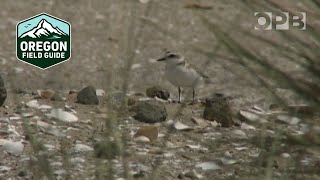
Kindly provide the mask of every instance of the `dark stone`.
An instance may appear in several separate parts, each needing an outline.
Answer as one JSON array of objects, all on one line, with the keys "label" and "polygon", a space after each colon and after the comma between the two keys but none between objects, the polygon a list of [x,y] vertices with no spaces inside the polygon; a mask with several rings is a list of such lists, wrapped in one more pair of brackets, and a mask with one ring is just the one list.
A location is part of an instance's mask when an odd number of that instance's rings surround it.
[{"label": "dark stone", "polygon": [[50,100],[55,101],[63,101],[63,100],[62,96],[58,93],[54,93],[54,94],[51,98]]},{"label": "dark stone", "polygon": [[146,95],[149,97],[153,97],[151,98],[157,97],[165,100],[169,100],[168,99],[170,96],[170,94],[168,90],[161,88],[163,87],[158,86],[154,86],[155,87],[148,88],[146,91]]},{"label": "dark stone", "polygon": [[1,76],[0,77],[0,105],[1,107],[4,103],[7,97],[7,92],[4,85],[4,82]]},{"label": "dark stone", "polygon": [[77,96],[77,102],[82,104],[91,105],[98,105],[99,103],[98,97],[97,97],[95,88],[91,86],[88,86],[86,87],[79,92]]},{"label": "dark stone", "polygon": [[133,110],[136,114],[133,117],[137,120],[141,122],[150,123],[155,123],[165,121],[167,117],[167,112],[166,108],[164,104],[157,101],[139,101],[141,102],[137,102],[133,109]]},{"label": "dark stone", "polygon": [[138,101],[136,97],[129,97],[128,100],[128,104],[127,102],[128,106],[132,106],[136,104],[137,100]]},{"label": "dark stone", "polygon": [[203,118],[212,121],[216,121],[221,124],[222,127],[229,127],[235,124],[232,117],[232,112],[228,99],[230,99],[222,94],[214,94],[214,95],[206,99],[205,107],[203,115]]},{"label": "dark stone", "polygon": [[94,146],[94,150],[96,157],[106,159],[113,159],[120,154],[120,150],[119,146],[114,142],[103,141],[96,143]]},{"label": "dark stone", "polygon": [[26,176],[26,172],[24,171],[20,171],[18,174],[19,177],[23,177]]}]

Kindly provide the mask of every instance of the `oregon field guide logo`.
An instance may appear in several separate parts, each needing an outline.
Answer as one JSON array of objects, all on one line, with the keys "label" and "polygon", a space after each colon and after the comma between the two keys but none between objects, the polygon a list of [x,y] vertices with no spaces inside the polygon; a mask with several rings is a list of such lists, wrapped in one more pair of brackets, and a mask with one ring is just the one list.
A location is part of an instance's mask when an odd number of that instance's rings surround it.
[{"label": "oregon field guide logo", "polygon": [[45,69],[70,59],[71,55],[71,25],[66,21],[57,18],[46,13],[42,13],[22,21],[17,24],[16,31],[16,48],[17,58],[22,61],[40,68]]}]

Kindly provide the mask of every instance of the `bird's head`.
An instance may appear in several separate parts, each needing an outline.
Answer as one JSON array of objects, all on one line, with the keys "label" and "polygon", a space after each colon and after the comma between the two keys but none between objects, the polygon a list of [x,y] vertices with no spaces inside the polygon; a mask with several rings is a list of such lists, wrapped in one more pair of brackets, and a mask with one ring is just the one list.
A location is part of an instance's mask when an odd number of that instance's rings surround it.
[{"label": "bird's head", "polygon": [[164,56],[156,61],[162,61],[168,64],[177,64],[183,61],[183,57],[175,53],[170,52],[166,52],[165,56]]}]

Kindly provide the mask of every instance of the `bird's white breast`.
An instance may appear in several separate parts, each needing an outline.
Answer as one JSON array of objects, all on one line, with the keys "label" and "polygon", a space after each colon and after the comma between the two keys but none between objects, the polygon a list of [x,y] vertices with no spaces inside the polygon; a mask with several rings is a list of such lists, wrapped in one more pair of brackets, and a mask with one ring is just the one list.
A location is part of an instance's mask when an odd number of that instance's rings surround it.
[{"label": "bird's white breast", "polygon": [[195,87],[199,85],[203,79],[195,70],[191,68],[187,68],[186,66],[180,65],[167,65],[166,68],[166,76],[167,78],[173,85],[183,87]]}]

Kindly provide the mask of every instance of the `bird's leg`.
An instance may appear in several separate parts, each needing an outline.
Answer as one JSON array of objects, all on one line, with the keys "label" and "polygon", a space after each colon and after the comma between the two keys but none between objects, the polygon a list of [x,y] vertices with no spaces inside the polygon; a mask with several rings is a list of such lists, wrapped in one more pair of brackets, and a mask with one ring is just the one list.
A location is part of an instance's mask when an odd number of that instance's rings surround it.
[{"label": "bird's leg", "polygon": [[193,99],[189,104],[189,105],[193,105],[197,103],[195,100],[195,89],[193,87],[193,93],[192,91],[193,95]]},{"label": "bird's leg", "polygon": [[193,102],[195,99],[195,89],[193,87]]},{"label": "bird's leg", "polygon": [[178,102],[181,103],[181,89],[182,88],[178,87]]}]

